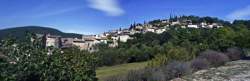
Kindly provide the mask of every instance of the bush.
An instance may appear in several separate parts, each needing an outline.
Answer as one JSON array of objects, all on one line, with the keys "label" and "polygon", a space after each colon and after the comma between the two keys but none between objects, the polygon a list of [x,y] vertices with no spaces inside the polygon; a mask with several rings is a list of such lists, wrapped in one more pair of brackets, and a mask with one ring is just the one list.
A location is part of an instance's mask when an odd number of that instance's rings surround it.
[{"label": "bush", "polygon": [[169,58],[165,55],[163,55],[159,54],[155,56],[155,58],[150,61],[149,60],[148,66],[150,67],[154,67],[161,66],[167,64],[167,63],[169,60]]},{"label": "bush", "polygon": [[[128,63],[139,62],[149,60],[151,58],[152,58],[151,52],[145,51],[144,51],[145,49],[144,48],[132,47],[130,48],[114,48],[102,49],[92,54],[95,54],[99,59],[98,66],[109,66],[121,64]],[[148,47],[148,49],[152,49],[150,48]]]},{"label": "bush", "polygon": [[191,67],[190,69],[190,64],[185,62],[182,62],[175,61],[171,62],[166,66],[165,67],[163,70],[164,70],[166,77],[168,80],[178,77],[180,77],[184,75],[190,74],[192,71]]},{"label": "bush", "polygon": [[243,56],[243,52],[240,48],[234,47],[232,48],[228,48],[226,52],[226,54],[229,58],[229,59],[233,61],[238,60],[240,60]]},{"label": "bush", "polygon": [[205,51],[199,54],[201,55],[197,58],[204,59],[206,59],[212,67],[217,67],[223,65],[227,62],[229,61],[228,55],[227,57],[225,54],[224,54],[220,52],[210,50],[206,50],[208,51]]},{"label": "bush", "polygon": [[168,64],[170,60],[171,61],[175,60],[182,61],[188,61],[194,58],[195,56],[195,55],[189,52],[188,49],[182,47],[167,46],[164,48],[168,50],[166,50],[162,53],[160,53],[154,56],[156,57],[154,58],[150,61],[149,66],[153,67],[156,66],[162,66]]},{"label": "bush", "polygon": [[209,63],[206,59],[202,59],[199,58],[195,59],[191,61],[191,65],[192,69],[196,71],[196,70],[200,70],[209,68]]}]

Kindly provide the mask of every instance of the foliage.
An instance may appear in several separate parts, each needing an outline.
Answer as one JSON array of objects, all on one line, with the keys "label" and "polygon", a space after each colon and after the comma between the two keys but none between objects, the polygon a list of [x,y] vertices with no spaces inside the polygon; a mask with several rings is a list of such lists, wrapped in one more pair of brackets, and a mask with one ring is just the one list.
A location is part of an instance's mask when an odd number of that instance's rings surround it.
[{"label": "foliage", "polygon": [[216,67],[224,64],[229,61],[229,57],[227,56],[223,53],[215,51],[209,50],[202,52],[198,58],[203,59],[205,59],[210,63],[211,67]]},{"label": "foliage", "polygon": [[35,37],[35,35],[31,34],[30,34],[29,37],[32,37],[36,40],[32,41],[27,40],[26,42],[18,43],[10,41],[6,41],[2,42],[0,48],[4,55],[7,56],[10,61],[5,61],[0,63],[1,73],[0,80],[3,81],[56,81],[96,81],[95,74],[95,69],[96,61],[95,56],[92,55],[87,52],[82,51],[76,48],[73,48],[62,50],[64,53],[61,52],[61,50],[53,48],[44,48],[40,41],[42,40]]},{"label": "foliage", "polygon": [[191,23],[198,24],[204,22],[212,24],[213,23],[220,23],[226,26],[231,24],[229,23],[231,22],[221,20],[215,17],[210,17],[208,16],[204,17],[200,17],[191,15],[189,16],[182,16],[178,19],[183,20],[190,20],[193,22]]},{"label": "foliage", "polygon": [[155,56],[156,57],[152,59],[149,64],[150,67],[165,65],[169,63],[169,62],[174,60],[183,61],[188,61],[194,58],[195,56],[196,55],[191,53],[193,52],[188,52],[193,50],[187,50],[186,48],[180,47],[176,46],[178,47],[173,46],[170,44],[165,44],[164,47],[165,50],[161,53]]},{"label": "foliage", "polygon": [[189,63],[182,62],[176,61],[172,61],[174,62],[170,62],[163,71],[167,72],[165,73],[168,74],[167,78],[170,79],[172,79],[176,77],[180,77],[184,75],[186,75],[192,73],[192,70],[189,64]]},{"label": "foliage", "polygon": [[193,70],[197,71],[195,70],[200,70],[209,68],[209,63],[206,59],[196,58],[197,59],[192,60],[190,65],[193,69]]},{"label": "foliage", "polygon": [[243,52],[244,51],[239,48],[235,47],[231,48],[228,48],[225,54],[229,57],[229,59],[233,61],[238,60],[239,60],[244,57]]},{"label": "foliage", "polygon": [[101,49],[97,52],[93,53],[94,54],[99,58],[98,66],[104,66],[104,65],[108,66],[120,64],[126,63],[139,62],[148,60],[152,58],[153,58],[154,55],[157,51],[158,53],[159,48],[157,46],[151,47],[145,46],[147,45],[143,45],[139,47],[134,46],[129,48],[115,48]]}]

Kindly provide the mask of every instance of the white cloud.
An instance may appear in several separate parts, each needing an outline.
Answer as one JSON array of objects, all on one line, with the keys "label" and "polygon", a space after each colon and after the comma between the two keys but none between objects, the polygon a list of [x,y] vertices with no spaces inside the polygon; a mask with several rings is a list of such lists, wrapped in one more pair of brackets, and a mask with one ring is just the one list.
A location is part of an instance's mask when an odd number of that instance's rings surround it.
[{"label": "white cloud", "polygon": [[250,18],[250,5],[242,9],[237,10],[228,15],[227,14],[227,18],[232,20],[237,19],[245,19]]},{"label": "white cloud", "polygon": [[91,8],[99,10],[104,12],[108,14],[106,15],[113,16],[119,16],[125,13],[124,11],[120,6],[117,0],[89,0],[90,4],[89,7],[91,7]]}]

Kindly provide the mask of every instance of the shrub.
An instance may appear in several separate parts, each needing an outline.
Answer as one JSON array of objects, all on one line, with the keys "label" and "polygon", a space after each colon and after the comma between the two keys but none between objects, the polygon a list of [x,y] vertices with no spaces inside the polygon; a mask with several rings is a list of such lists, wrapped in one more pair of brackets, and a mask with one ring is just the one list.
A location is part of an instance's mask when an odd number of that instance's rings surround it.
[{"label": "shrub", "polygon": [[159,54],[155,56],[155,58],[150,61],[149,60],[148,66],[151,67],[155,67],[167,64],[167,63],[169,60],[169,58],[165,55],[164,55]]},{"label": "shrub", "polygon": [[234,48],[228,48],[226,52],[226,54],[229,58],[230,60],[235,61],[235,60],[239,60],[243,57],[243,53],[241,49],[236,47],[232,47]]},{"label": "shrub", "polygon": [[166,55],[169,59],[170,60],[187,61],[190,60],[193,58],[193,54],[192,56],[187,49],[182,47],[170,47],[172,48],[167,48],[167,51],[165,53]]},{"label": "shrub", "polygon": [[209,68],[209,63],[206,59],[202,59],[198,58],[191,61],[191,66],[193,70],[198,70],[205,69]]},{"label": "shrub", "polygon": [[192,71],[191,67],[190,69],[190,64],[185,62],[172,61],[174,62],[171,62],[166,66],[165,67],[163,70],[164,70],[166,78],[167,79],[169,80],[174,78],[183,76],[184,75],[190,74]]},{"label": "shrub", "polygon": [[212,67],[217,67],[221,65],[223,65],[227,62],[229,61],[228,55],[227,57],[225,54],[224,54],[220,52],[210,50],[206,50],[208,51],[205,51],[199,54],[201,55],[197,58],[204,59],[206,59]]},{"label": "shrub", "polygon": [[168,49],[162,53],[160,53],[154,56],[156,57],[154,58],[150,61],[149,66],[153,67],[156,66],[161,66],[165,65],[169,63],[169,61],[175,60],[182,61],[188,61],[194,58],[196,56],[192,54],[187,50],[188,49],[182,47],[166,46],[165,49]]}]

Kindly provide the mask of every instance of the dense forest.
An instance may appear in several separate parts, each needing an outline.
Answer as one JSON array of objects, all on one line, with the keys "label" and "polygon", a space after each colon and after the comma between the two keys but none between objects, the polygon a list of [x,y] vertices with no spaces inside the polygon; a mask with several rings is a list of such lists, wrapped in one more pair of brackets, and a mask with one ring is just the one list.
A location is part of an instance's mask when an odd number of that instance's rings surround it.
[{"label": "dense forest", "polygon": [[[1,70],[0,79],[2,81],[48,81],[97,81],[95,71],[97,67],[106,66],[137,62],[148,61],[148,67],[144,69],[129,72],[129,74],[115,76],[113,77],[107,78],[107,81],[163,81],[168,80],[185,75],[194,71],[211,67],[216,67],[222,65],[226,62],[241,59],[247,56],[250,46],[250,21],[242,20],[236,20],[232,23],[224,23],[224,27],[211,29],[203,28],[183,28],[176,26],[172,26],[167,29],[167,31],[161,34],[149,33],[131,35],[134,38],[125,43],[119,41],[119,46],[115,48],[109,48],[108,45],[100,44],[95,46],[100,50],[92,53],[76,48],[61,49],[51,48],[43,48],[41,45],[41,39],[37,38],[34,34],[28,34],[26,37],[26,42],[19,43],[14,39],[11,38],[1,41],[0,46],[0,52],[3,52],[0,56],[0,72]],[[30,38],[36,39],[31,42]],[[227,21],[218,21],[222,23]]]}]

